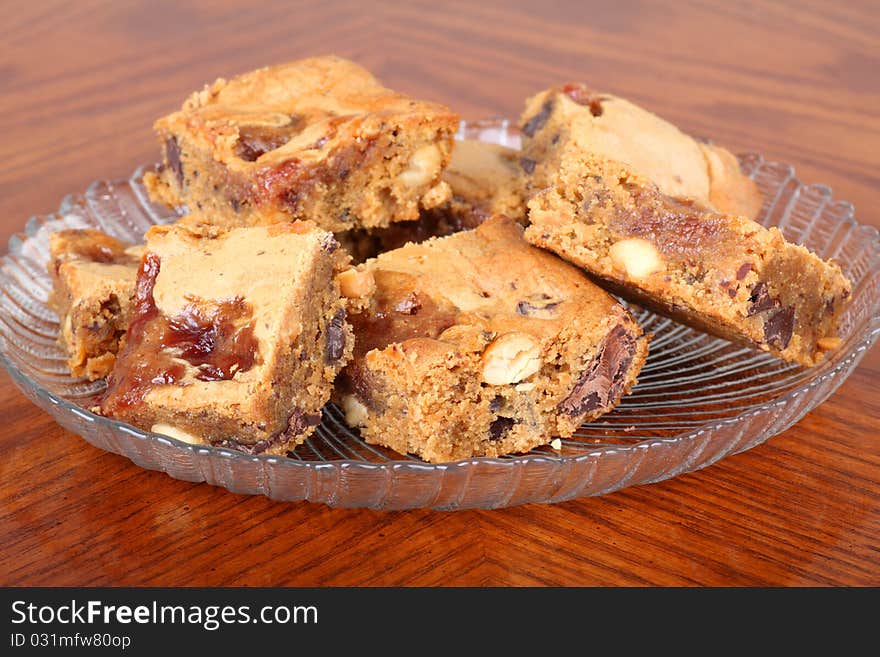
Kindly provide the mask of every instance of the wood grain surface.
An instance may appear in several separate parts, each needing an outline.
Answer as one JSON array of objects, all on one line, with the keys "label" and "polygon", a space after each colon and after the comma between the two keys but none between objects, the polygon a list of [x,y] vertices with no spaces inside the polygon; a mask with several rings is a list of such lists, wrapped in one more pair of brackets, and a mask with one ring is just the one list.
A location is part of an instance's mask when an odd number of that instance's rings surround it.
[{"label": "wood grain surface", "polygon": [[[0,1],[0,240],[4,243],[33,214],[54,211],[65,194],[82,191],[95,179],[125,177],[158,154],[150,124],[207,81],[265,65],[328,52],[354,58],[396,89],[449,104],[467,118],[517,114],[527,94],[573,78],[630,98],[695,134],[794,165],[803,181],[829,184],[838,198],[853,202],[859,222],[880,225],[880,11],[876,2],[582,2],[551,0],[506,3],[372,2],[109,2]],[[385,512],[334,509],[310,503],[276,503],[146,471],[63,430],[19,393],[4,371],[0,381],[0,585],[328,585],[871,586],[880,584],[880,354],[876,347],[830,399],[792,428],[758,447],[673,480],[551,506],[531,505],[493,511]]]}]

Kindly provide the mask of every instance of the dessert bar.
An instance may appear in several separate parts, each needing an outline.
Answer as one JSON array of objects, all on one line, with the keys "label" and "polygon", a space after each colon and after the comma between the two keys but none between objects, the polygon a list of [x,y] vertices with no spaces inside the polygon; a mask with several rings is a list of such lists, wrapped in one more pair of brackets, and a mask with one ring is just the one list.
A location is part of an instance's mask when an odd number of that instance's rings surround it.
[{"label": "dessert bar", "polygon": [[303,221],[269,226],[227,229],[195,223],[155,226],[147,232],[145,252],[138,271],[130,326],[99,407],[101,413],[187,442],[227,447],[250,453],[285,453],[306,439],[320,421],[322,407],[329,399],[335,375],[350,357],[353,339],[346,317],[347,299],[341,294],[338,275],[346,269],[348,259],[331,234]]},{"label": "dessert bar", "polygon": [[451,157],[454,136],[459,124],[458,115],[440,104],[414,99],[386,88],[364,68],[339,57],[325,56],[259,69],[228,80],[220,79],[186,99],[181,109],[158,120],[155,125],[164,154],[160,170],[144,177],[152,199],[173,206],[184,206],[222,226],[246,226],[309,218],[330,231],[377,227],[418,218],[420,209],[437,206],[449,198],[450,188],[439,176]]},{"label": "dessert bar", "polygon": [[611,410],[633,385],[647,354],[647,338],[625,308],[575,267],[523,240],[521,226],[509,217],[490,218],[474,230],[406,246],[383,254],[357,267],[358,274],[371,276],[376,287],[368,306],[350,316],[356,336],[354,358],[341,375],[334,395],[350,425],[359,427],[364,440],[435,462],[522,452],[571,434],[584,422]]},{"label": "dessert bar", "polygon": [[549,178],[550,185],[529,201],[530,224],[526,232],[527,241],[556,253],[592,274],[602,285],[621,296],[687,324],[737,342],[748,343],[784,359],[809,366],[815,364],[840,343],[836,335],[837,324],[850,295],[850,284],[834,262],[824,261],[804,247],[787,242],[777,227],[767,228],[742,216],[721,214],[688,199],[676,199],[665,194],[652,182],[621,163],[572,148],[560,155],[558,168]]}]

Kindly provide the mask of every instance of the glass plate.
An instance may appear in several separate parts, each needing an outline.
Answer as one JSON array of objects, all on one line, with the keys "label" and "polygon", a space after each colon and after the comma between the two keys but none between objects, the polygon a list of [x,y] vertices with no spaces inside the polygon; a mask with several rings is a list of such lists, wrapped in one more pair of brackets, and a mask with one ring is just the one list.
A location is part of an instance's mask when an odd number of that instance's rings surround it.
[{"label": "glass plate", "polygon": [[[789,165],[764,161],[760,154],[741,155],[744,171],[755,179],[765,198],[760,222],[780,227],[786,237],[838,262],[853,282],[853,298],[842,324],[843,345],[826,362],[809,370],[785,363],[756,350],[732,345],[633,306],[633,310],[646,331],[655,335],[646,364],[633,391],[614,411],[584,426],[557,451],[545,446],[523,455],[433,464],[366,444],[344,424],[340,410],[328,404],[315,435],[288,457],[250,456],[226,449],[191,445],[90,413],[86,408],[104,384],[69,378],[63,353],[56,344],[57,320],[45,304],[51,285],[44,266],[48,259],[48,234],[60,228],[94,226],[125,240],[138,241],[151,225],[175,219],[173,212],[150,204],[141,182],[144,168],[127,181],[95,182],[85,193],[68,196],[55,214],[30,218],[23,232],[13,237],[0,268],[0,359],[24,394],[66,428],[101,449],[126,456],[141,467],[159,470],[181,480],[209,482],[237,493],[262,494],[276,500],[308,500],[338,507],[462,509],[503,507],[531,502],[546,503],[604,494],[628,486],[655,482],[710,465],[724,456],[749,449],[791,426],[825,399],[845,380],[880,333],[880,246],[877,229],[856,223],[851,204],[834,200],[828,186],[800,184]],[[463,124],[459,135],[518,147],[519,137],[504,119]]]}]

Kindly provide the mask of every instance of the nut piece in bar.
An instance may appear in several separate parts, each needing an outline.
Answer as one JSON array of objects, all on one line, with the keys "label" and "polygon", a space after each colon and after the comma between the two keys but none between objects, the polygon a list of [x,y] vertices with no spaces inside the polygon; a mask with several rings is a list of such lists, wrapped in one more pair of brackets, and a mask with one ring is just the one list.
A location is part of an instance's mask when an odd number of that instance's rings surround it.
[{"label": "nut piece in bar", "polygon": [[368,306],[351,316],[356,338],[354,358],[341,374],[334,395],[351,426],[359,426],[364,440],[433,462],[524,452],[560,436],[569,437],[582,422],[610,411],[631,388],[646,357],[648,339],[622,305],[591,282],[581,271],[542,249],[533,248],[522,239],[522,227],[509,217],[492,217],[476,229],[401,247],[361,264],[355,271],[372,274],[376,287]]},{"label": "nut piece in bar", "polygon": [[53,286],[48,302],[59,318],[59,342],[68,354],[68,367],[72,375],[93,380],[104,378],[112,369],[119,349],[123,343],[131,312],[138,261],[137,249],[96,229],[64,229],[50,235],[50,260],[48,266]]},{"label": "nut piece in bar", "polygon": [[778,228],[767,228],[742,216],[718,213],[693,200],[673,198],[663,193],[657,185],[620,162],[582,151],[576,143],[556,155],[556,170],[548,176],[549,186],[528,201],[530,224],[524,236],[531,243],[551,251],[588,271],[599,284],[618,295],[692,326],[736,342],[750,344],[786,360],[809,366],[819,362],[839,341],[834,340],[839,319],[849,299],[851,285],[836,263],[825,261],[802,246],[787,242]]},{"label": "nut piece in bar", "polygon": [[245,226],[308,219],[333,232],[362,227],[376,227],[418,218],[420,208],[435,207],[449,198],[449,187],[440,177],[451,156],[459,116],[441,104],[417,100],[386,88],[359,64],[334,56],[324,56],[263,68],[227,80],[221,79],[188,97],[181,109],[157,120],[155,127],[165,155],[159,171],[144,178],[152,200],[198,212],[220,226]]},{"label": "nut piece in bar", "polygon": [[528,99],[520,120],[523,137],[522,165],[527,186],[532,193],[551,184],[552,175],[559,165],[559,156],[572,145],[583,152],[625,163],[630,170],[650,180],[667,196],[695,201],[702,207],[724,214],[732,214],[754,219],[761,209],[762,199],[755,183],[741,172],[736,157],[721,146],[701,142],[685,134],[672,124],[624,99],[610,94],[596,92],[577,82],[543,91]]},{"label": "nut piece in bar", "polygon": [[[192,443],[227,447],[246,452],[283,454],[305,440],[319,422],[336,374],[350,358],[354,338],[346,318],[348,301],[341,293],[338,275],[346,270],[347,257],[330,234],[305,221],[268,226],[228,229],[199,224],[154,226],[147,232],[145,252],[138,271],[132,316],[124,348],[120,352],[99,409],[102,414]],[[360,292],[368,295],[370,289],[361,285]]]}]

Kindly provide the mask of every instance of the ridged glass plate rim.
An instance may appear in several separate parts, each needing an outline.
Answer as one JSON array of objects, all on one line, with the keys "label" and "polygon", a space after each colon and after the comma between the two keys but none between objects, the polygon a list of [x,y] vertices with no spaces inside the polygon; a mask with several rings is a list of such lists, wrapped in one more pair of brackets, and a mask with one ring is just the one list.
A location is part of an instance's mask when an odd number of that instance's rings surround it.
[{"label": "ridged glass plate rim", "polygon": [[[599,445],[592,448],[586,447],[576,455],[537,453],[500,457],[477,457],[442,463],[428,463],[404,457],[377,462],[346,458],[318,461],[309,461],[270,455],[249,455],[226,448],[190,444],[159,434],[151,433],[119,421],[98,415],[52,392],[19,369],[7,354],[6,338],[0,333],[0,361],[18,386],[31,392],[46,402],[88,421],[140,440],[178,449],[194,455],[232,459],[263,465],[283,462],[286,467],[325,470],[329,468],[400,472],[407,469],[416,472],[436,471],[443,472],[466,465],[487,464],[507,467],[534,462],[555,463],[561,465],[582,463],[604,455],[641,451],[695,440],[699,437],[762,415],[766,415],[838,377],[822,398],[817,398],[807,405],[783,427],[757,434],[735,452],[752,448],[795,423],[830,396],[846,379],[837,375],[851,372],[880,334],[880,301],[873,307],[861,323],[853,327],[853,335],[859,333],[863,337],[850,345],[843,354],[835,354],[836,364],[776,398],[733,416],[712,421],[670,437],[647,438],[632,444]],[[490,118],[463,124],[458,137],[480,138],[486,130],[501,133],[490,141],[516,147],[517,138],[508,119]],[[880,231],[871,226],[857,222],[851,204],[834,200],[838,204],[848,205],[849,209],[840,221],[861,231],[871,253],[869,271],[880,266]],[[4,260],[20,251],[22,247],[42,226],[41,220],[54,215],[37,215],[27,220],[24,232],[12,235]],[[715,457],[704,462],[689,465],[687,458],[677,467],[669,468],[660,476],[639,483],[652,483],[708,466],[729,454],[732,450],[722,450]],[[761,153],[747,152],[739,156],[754,162],[756,170],[759,166],[786,167],[790,174],[790,180],[802,187],[803,183],[795,176],[792,165],[765,161]],[[332,506],[347,506],[342,499],[326,503]],[[148,167],[140,167],[131,178],[138,178]],[[381,499],[370,508],[384,508]],[[624,487],[630,484],[621,484],[599,494]],[[129,454],[108,450],[122,455],[132,460]],[[528,500],[539,503],[559,500]],[[502,503],[485,505],[493,507],[506,505]],[[168,469],[157,467],[172,476]]]}]

